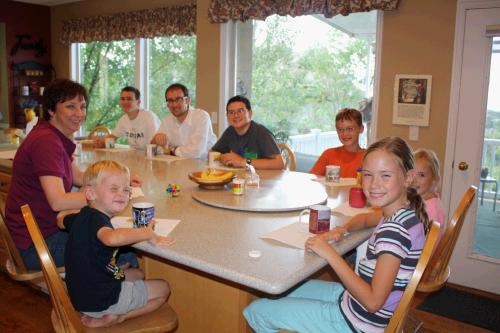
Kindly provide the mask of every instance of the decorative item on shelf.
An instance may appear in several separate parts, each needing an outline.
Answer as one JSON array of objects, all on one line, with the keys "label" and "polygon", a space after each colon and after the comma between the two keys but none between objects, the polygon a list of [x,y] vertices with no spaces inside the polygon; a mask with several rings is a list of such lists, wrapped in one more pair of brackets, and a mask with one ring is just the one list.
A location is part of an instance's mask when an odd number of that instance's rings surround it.
[{"label": "decorative item on shelf", "polygon": [[38,95],[39,93],[39,83],[36,81],[31,81],[29,84],[29,93],[32,94]]},{"label": "decorative item on shelf", "polygon": [[21,95],[24,96],[29,96],[30,92],[29,81],[27,84],[22,86],[21,89]]},{"label": "decorative item on shelf", "polygon": [[33,109],[39,106],[40,103],[39,102],[35,100],[30,98],[31,99],[22,99],[19,103],[19,108],[23,110],[27,108],[33,108]]},{"label": "decorative item on shelf", "polygon": [[37,77],[45,75],[43,70],[36,70],[28,69],[24,71],[24,72],[26,76],[35,76]]},{"label": "decorative item on shelf", "polygon": [[36,112],[35,114],[34,108],[26,108],[25,107],[24,112],[26,119],[26,121],[29,122],[35,117],[36,117]]}]

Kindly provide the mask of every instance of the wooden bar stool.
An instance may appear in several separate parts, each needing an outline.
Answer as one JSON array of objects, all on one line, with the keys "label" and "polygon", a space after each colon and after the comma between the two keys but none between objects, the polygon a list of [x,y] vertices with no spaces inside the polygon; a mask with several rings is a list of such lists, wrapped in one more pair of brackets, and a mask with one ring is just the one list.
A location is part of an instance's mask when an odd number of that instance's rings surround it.
[{"label": "wooden bar stool", "polygon": [[142,316],[136,317],[110,327],[96,328],[85,328],[81,322],[80,315],[74,308],[70,300],[64,284],[56,269],[55,265],[46,244],[44,239],[28,205],[21,206],[21,208],[25,222],[37,252],[45,279],[48,287],[53,308],[51,318],[54,329],[57,333],[103,332],[111,333],[124,332],[131,333],[135,332],[139,333],[169,332],[177,327],[177,315],[167,302],[155,311]]}]

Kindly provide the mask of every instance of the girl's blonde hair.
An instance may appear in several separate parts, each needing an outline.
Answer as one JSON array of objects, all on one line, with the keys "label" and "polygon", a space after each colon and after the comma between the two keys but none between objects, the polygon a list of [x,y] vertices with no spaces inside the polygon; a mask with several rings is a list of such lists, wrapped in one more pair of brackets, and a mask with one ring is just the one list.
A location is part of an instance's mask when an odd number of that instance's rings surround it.
[{"label": "girl's blonde hair", "polygon": [[[362,161],[364,161],[369,154],[375,151],[383,150],[394,156],[396,161],[403,172],[405,178],[410,170],[414,169],[414,159],[412,149],[405,140],[399,137],[387,137],[370,145],[366,151]],[[430,222],[425,209],[425,204],[421,197],[413,187],[409,186],[407,189],[407,198],[410,204],[410,207],[415,210],[417,216],[424,226],[425,233],[427,233],[430,227]]]},{"label": "girl's blonde hair", "polygon": [[427,161],[431,169],[433,176],[434,180],[439,180],[440,178],[440,164],[438,159],[434,151],[427,149],[419,149],[414,152],[414,160],[418,160],[422,159]]},{"label": "girl's blonde hair", "polygon": [[130,177],[130,172],[128,168],[124,165],[118,162],[109,160],[101,160],[87,167],[86,171],[84,172],[83,179],[83,186],[94,186],[100,184],[103,178],[113,172]]}]

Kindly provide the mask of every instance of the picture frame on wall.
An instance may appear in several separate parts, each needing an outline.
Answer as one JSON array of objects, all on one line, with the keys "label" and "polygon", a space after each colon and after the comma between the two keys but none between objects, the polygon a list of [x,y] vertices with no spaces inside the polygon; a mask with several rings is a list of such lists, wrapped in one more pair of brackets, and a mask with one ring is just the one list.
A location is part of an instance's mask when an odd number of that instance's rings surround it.
[{"label": "picture frame on wall", "polygon": [[415,126],[429,126],[432,79],[432,75],[422,75],[396,74],[395,78],[394,91],[393,120],[393,124]]}]

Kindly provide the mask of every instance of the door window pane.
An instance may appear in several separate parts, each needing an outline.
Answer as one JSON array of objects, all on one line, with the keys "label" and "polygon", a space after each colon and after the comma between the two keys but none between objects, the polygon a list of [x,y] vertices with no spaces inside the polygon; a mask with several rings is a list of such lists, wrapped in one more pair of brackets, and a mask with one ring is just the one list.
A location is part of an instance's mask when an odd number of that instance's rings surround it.
[{"label": "door window pane", "polygon": [[490,74],[489,79],[488,99],[483,148],[480,179],[479,184],[479,202],[475,230],[475,235],[473,249],[474,254],[500,259],[500,208],[498,202],[499,197],[498,193],[499,191],[498,187],[500,179],[500,97],[498,93],[500,90],[500,37],[494,37],[492,45]]}]

